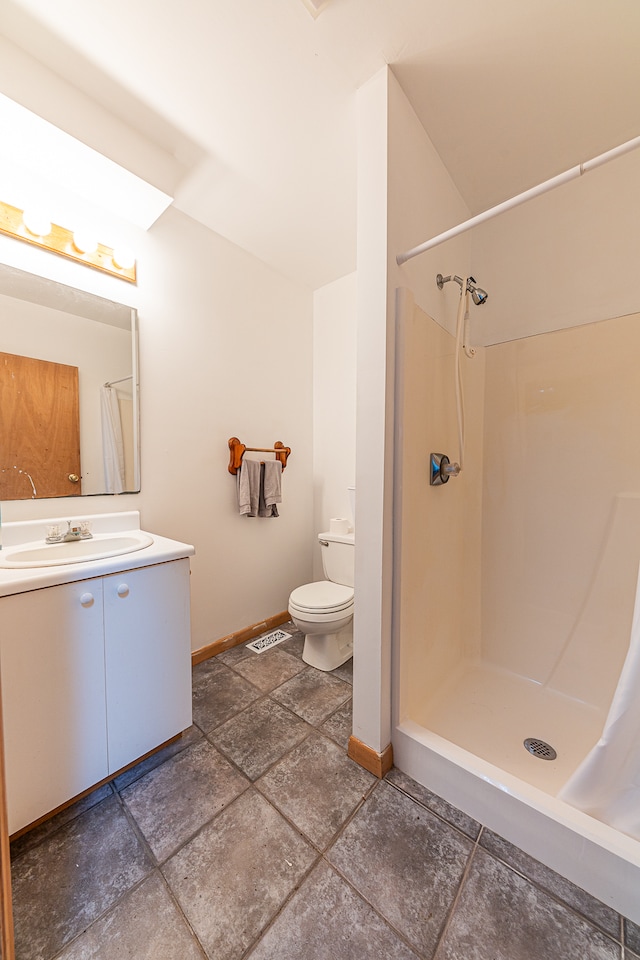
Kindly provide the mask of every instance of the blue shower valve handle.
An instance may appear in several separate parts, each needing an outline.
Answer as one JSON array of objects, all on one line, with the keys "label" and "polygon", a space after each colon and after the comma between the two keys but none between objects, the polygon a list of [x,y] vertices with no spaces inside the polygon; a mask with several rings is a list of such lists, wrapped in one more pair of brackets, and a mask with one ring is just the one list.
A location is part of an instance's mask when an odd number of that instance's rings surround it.
[{"label": "blue shower valve handle", "polygon": [[430,485],[434,486],[446,484],[451,476],[456,477],[459,475],[461,469],[458,463],[452,463],[447,455],[432,452],[430,455]]},{"label": "blue shower valve handle", "polygon": [[444,468],[450,463],[449,459],[446,455],[432,452],[430,455],[430,485],[435,486],[444,484],[448,482],[449,476]]}]

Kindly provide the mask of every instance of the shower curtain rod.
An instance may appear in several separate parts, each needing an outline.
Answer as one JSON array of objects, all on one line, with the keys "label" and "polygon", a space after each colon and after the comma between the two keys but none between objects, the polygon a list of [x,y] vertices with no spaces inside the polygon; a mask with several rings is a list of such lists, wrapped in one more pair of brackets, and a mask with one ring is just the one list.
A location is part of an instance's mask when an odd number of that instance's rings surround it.
[{"label": "shower curtain rod", "polygon": [[133,380],[133,375],[129,375],[119,379],[104,383],[103,387],[110,387],[116,384],[129,380]]},{"label": "shower curtain rod", "polygon": [[416,256],[502,213],[574,179],[622,155],[640,147],[640,135],[592,159],[579,164],[552,178],[461,223],[454,227],[407,251],[396,256],[396,261],[399,266]]}]

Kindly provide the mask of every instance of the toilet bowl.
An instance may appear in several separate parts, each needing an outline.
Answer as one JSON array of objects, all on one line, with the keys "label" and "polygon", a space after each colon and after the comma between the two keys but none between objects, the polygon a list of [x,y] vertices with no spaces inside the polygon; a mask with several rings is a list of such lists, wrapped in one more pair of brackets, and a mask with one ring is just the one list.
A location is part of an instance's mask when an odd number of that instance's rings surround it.
[{"label": "toilet bowl", "polygon": [[354,603],[353,576],[354,534],[321,533],[318,538],[321,545],[324,572],[328,579],[303,585],[293,590],[289,598],[288,609],[293,622],[305,635],[303,661],[323,671],[334,670],[349,659],[353,652],[353,641],[352,626]]}]

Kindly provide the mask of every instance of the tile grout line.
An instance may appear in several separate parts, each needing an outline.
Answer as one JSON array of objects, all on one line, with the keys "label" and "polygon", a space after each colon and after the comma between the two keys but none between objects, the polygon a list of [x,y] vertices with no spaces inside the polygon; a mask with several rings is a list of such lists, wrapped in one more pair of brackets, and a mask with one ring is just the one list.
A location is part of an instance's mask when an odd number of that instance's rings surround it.
[{"label": "tile grout line", "polygon": [[[348,883],[349,887],[354,891],[361,900],[368,902],[340,873],[326,858],[326,853],[334,844],[369,797],[380,781],[374,781],[366,793],[358,802],[355,808],[332,837],[325,848],[321,850],[295,824],[266,797],[263,797],[273,808],[315,851],[317,855],[310,867],[285,899],[278,910],[261,931],[254,941],[237,960],[247,960],[263,938],[314,870],[322,863]],[[388,927],[388,922],[373,908],[372,909]]]},{"label": "tile grout line", "polygon": [[484,828],[482,824],[470,817],[468,818],[478,825],[479,829],[478,834],[474,837],[467,833],[454,823],[453,823],[441,814],[434,810],[428,805],[385,777],[384,782],[389,786],[396,790],[408,799],[418,805],[423,809],[431,814],[437,819],[473,844],[477,842]]},{"label": "tile grout line", "polygon": [[437,956],[441,945],[447,933],[453,918],[473,862],[477,852],[484,827],[481,826],[478,836],[474,842],[465,866],[459,885],[436,942],[435,950],[433,956],[433,960],[437,960]]},{"label": "tile grout line", "polygon": [[307,740],[315,728],[309,727],[302,739],[295,744],[285,753],[270,764],[253,780],[248,775],[237,763],[237,762],[224,751],[224,748],[211,741],[207,734],[205,737],[212,747],[220,752],[221,755],[240,773],[249,780],[250,784],[255,786],[260,778],[270,772],[274,767],[288,756],[295,749]]},{"label": "tile grout line", "polygon": [[63,824],[31,849],[35,849],[52,836],[58,833],[62,828],[111,800],[115,796],[118,805],[137,839],[142,842],[143,849],[150,862],[151,869],[141,878],[124,891],[104,910],[94,918],[75,935],[63,944],[59,950],[48,958],[42,960],[54,960],[61,955],[80,937],[96,923],[106,916],[120,904],[134,891],[143,885],[153,874],[158,868],[153,854],[135,822],[133,822],[125,809],[118,791],[113,788],[112,795],[104,798],[75,817]]},{"label": "tile grout line", "polygon": [[346,699],[334,712],[330,714],[317,726],[311,723],[291,708],[272,697],[270,692],[258,698],[231,717],[207,731],[201,730],[203,736],[213,748],[217,750],[241,773],[250,779],[248,775],[226,751],[223,747],[212,739],[216,731],[226,724],[231,723],[258,704],[269,700],[274,704],[287,712],[294,719],[305,724],[307,728],[304,737],[262,771],[253,783],[272,769],[302,743],[306,741],[314,731],[339,747],[346,753],[347,748],[321,729],[322,725],[339,710],[343,708],[351,696]]},{"label": "tile grout line", "polygon": [[322,860],[322,854],[318,854],[309,867],[297,882],[274,914],[259,932],[254,940],[236,960],[247,960],[262,940],[269,930],[274,924],[311,874]]},{"label": "tile grout line", "polygon": [[[323,857],[323,861],[351,890],[358,899],[364,902],[388,929],[392,931],[397,938],[408,948],[415,957],[425,960],[435,960],[435,954],[427,957],[408,939],[405,933],[401,930],[389,919],[382,914],[379,908],[369,900],[365,894],[357,888],[351,880],[335,865]],[[340,958],[335,958],[335,960],[340,960]]]},{"label": "tile grout line", "polygon": [[[463,836],[472,842],[493,859],[504,865],[507,869],[527,882],[585,923],[592,927],[612,942],[624,945],[623,932],[618,940],[612,933],[591,917],[587,916],[560,895],[556,893],[542,882],[519,869],[505,859],[483,845],[480,841],[482,836],[489,829],[484,825],[479,823],[480,831],[475,839],[418,799],[414,797],[400,786],[388,780],[389,785],[417,804]],[[621,914],[617,914],[620,926],[625,922]]]},{"label": "tile grout line", "polygon": [[[63,820],[51,830],[51,832],[44,835],[30,846],[11,856],[12,865],[17,863],[26,855],[31,851],[36,849],[49,839],[57,834],[66,827],[93,809],[99,806],[106,800],[111,799],[108,795],[99,800],[65,820]],[[38,826],[31,829],[35,832],[55,820],[57,816],[61,817],[66,810],[70,810],[75,804],[72,805],[44,822]],[[111,790],[111,794],[117,794],[117,790],[113,786],[113,781],[109,781],[105,786]],[[28,831],[12,843],[14,844],[19,843],[23,836],[29,836],[30,831]],[[81,800],[76,802],[78,805],[84,801]],[[101,788],[96,788],[96,791]]]},{"label": "tile grout line", "polygon": [[435,956],[426,958],[398,927],[380,911],[378,907],[373,903],[369,899],[341,869],[327,858],[327,854],[338,841],[356,815],[379,787],[383,780],[376,779],[371,785],[369,790],[333,838],[322,855],[322,860],[330,870],[334,872],[351,890],[357,898],[367,904],[384,925],[393,932],[416,957],[422,957],[426,960],[435,960]]},{"label": "tile grout line", "polygon": [[196,932],[193,928],[189,920],[161,868],[158,866],[158,873],[163,884],[187,929],[200,952],[203,960],[209,960],[207,953]]},{"label": "tile grout line", "polygon": [[150,872],[121,894],[112,904],[67,942],[52,956],[47,960],[56,960],[60,957],[77,941],[102,920],[115,910],[136,891],[140,888],[156,874],[167,891],[173,904],[177,909],[180,917],[186,926],[202,955],[202,960],[208,960],[207,954],[175,896],[162,871],[162,867],[156,864]]},{"label": "tile grout line", "polygon": [[[542,882],[519,869],[483,845],[479,844],[481,850],[488,856],[499,863],[503,864],[509,871],[519,877],[579,919],[583,923],[591,927],[612,942],[624,946],[622,927],[624,919],[621,915],[614,911],[618,919],[618,924],[620,931],[620,939],[616,938],[613,934],[592,918],[585,915],[572,904],[547,886]],[[481,834],[487,831],[492,833],[483,824]],[[594,898],[598,902],[607,907],[608,905]],[[563,879],[561,874],[557,875]]]}]

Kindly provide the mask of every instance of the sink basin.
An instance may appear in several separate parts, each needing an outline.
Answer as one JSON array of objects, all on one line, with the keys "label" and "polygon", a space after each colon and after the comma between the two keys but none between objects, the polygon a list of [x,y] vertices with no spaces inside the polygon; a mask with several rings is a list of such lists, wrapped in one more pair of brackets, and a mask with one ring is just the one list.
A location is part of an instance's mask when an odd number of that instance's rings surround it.
[{"label": "sink basin", "polygon": [[130,531],[125,533],[97,535],[88,539],[49,544],[40,542],[27,543],[0,550],[0,567],[9,568],[23,568],[57,566],[65,564],[89,562],[126,554],[143,549],[153,543],[153,537],[141,531]]}]

